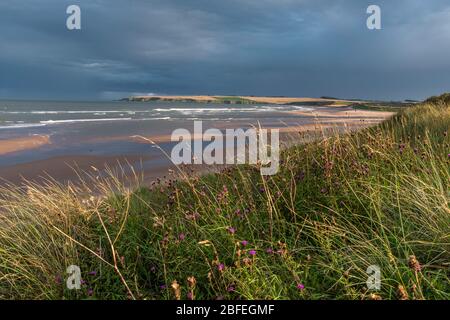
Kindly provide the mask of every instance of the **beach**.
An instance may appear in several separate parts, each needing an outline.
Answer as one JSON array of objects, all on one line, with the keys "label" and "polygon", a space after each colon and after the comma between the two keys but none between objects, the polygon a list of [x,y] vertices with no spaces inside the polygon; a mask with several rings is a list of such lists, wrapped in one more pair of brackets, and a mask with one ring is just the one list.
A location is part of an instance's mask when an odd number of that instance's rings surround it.
[{"label": "beach", "polygon": [[[194,121],[203,121],[203,129],[216,128],[222,131],[229,129],[257,127],[280,130],[282,142],[286,145],[304,142],[326,134],[327,130],[351,131],[374,125],[390,117],[393,113],[389,112],[360,110],[342,106],[334,107],[267,105],[246,106],[240,107],[199,103],[180,103],[166,102],[161,104],[150,103],[128,103],[120,107],[108,104],[82,105],[63,109],[52,103],[48,109],[34,107],[30,114],[18,108],[2,112],[19,121],[37,118],[39,122],[24,124],[20,122],[16,127],[12,126],[0,129],[0,176],[3,183],[21,184],[25,181],[41,182],[50,178],[62,182],[73,182],[79,180],[81,171],[85,174],[104,174],[108,171],[126,167],[130,174],[132,166],[147,184],[156,178],[165,176],[169,168],[173,168],[168,155],[174,144],[171,140],[171,132],[178,128],[192,129]],[[288,102],[290,98],[261,98],[267,103],[275,103]],[[202,171],[210,169],[194,165],[194,170]],[[193,141],[201,139],[202,135],[192,136]]]}]

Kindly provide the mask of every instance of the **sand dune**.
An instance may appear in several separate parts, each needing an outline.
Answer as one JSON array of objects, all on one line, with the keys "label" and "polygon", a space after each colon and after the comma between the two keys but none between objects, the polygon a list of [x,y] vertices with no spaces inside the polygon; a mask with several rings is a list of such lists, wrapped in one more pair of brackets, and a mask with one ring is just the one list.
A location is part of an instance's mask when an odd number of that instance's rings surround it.
[{"label": "sand dune", "polygon": [[310,102],[313,103],[322,102],[327,103],[327,102],[331,105],[348,105],[354,102],[354,101],[335,99],[312,98],[306,97],[271,97],[249,96],[217,96],[199,95],[193,96],[173,95],[175,96],[167,95],[153,95],[151,96],[137,96],[129,97],[133,100],[138,100],[147,101],[151,100],[172,101],[185,101],[208,102],[220,102],[224,100],[231,99],[236,99],[249,100],[258,103],[278,104],[301,103],[306,103]]}]

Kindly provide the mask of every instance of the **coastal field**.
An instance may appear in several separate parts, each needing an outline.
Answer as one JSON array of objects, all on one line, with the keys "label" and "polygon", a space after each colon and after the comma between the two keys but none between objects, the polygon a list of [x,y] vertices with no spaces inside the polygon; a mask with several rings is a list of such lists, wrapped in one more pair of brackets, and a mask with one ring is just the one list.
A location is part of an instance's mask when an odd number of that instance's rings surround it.
[{"label": "coastal field", "polygon": [[[93,176],[81,185],[63,185],[50,180],[43,184],[29,184],[25,187],[3,186],[0,191],[0,299],[336,299],[450,299],[450,136],[450,99],[444,95],[404,109],[380,124],[363,125],[360,131],[325,128],[321,139],[289,147],[283,151],[280,173],[270,177],[261,176],[257,166],[230,167],[213,174],[198,176],[185,167],[177,168],[178,180],[164,179],[131,190],[114,177]],[[71,265],[79,265],[82,275],[82,290],[68,290],[66,269]],[[379,290],[369,290],[367,268],[378,267],[382,276]],[[299,141],[308,137],[308,131],[297,132]],[[389,117],[380,115],[379,121]]]}]

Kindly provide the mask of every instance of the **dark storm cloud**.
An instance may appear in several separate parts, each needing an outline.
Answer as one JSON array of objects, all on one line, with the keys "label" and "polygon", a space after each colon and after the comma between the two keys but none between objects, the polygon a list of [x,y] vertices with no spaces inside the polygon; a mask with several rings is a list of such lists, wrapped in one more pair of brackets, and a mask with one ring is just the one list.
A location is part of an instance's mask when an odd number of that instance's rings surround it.
[{"label": "dark storm cloud", "polygon": [[[237,94],[311,96],[331,95],[335,96],[390,99],[420,98],[450,89],[450,5],[447,0],[419,1],[415,0],[382,1],[346,0],[173,0],[93,0],[87,1],[35,0],[1,0],[0,8],[0,97],[21,98],[116,98],[135,93],[188,94]],[[366,9],[369,4],[378,4],[382,7],[383,31],[369,31],[366,27]],[[82,10],[82,31],[68,31],[65,26],[67,5],[78,4]]]}]

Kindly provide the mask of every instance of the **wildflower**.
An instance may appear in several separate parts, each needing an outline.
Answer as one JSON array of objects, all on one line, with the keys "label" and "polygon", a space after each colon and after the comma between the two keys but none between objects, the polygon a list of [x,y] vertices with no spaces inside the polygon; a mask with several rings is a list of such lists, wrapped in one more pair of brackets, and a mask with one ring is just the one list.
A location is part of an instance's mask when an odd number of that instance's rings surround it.
[{"label": "wildflower", "polygon": [[195,277],[193,276],[189,277],[188,276],[187,281],[189,290],[187,294],[188,301],[189,300],[195,300],[194,290],[195,290],[196,285],[197,281]]},{"label": "wildflower", "polygon": [[244,240],[242,242],[241,240],[241,244],[244,246],[247,246],[248,245],[248,241]]},{"label": "wildflower", "polygon": [[449,152],[448,157],[450,160],[450,154]]},{"label": "wildflower", "polygon": [[381,296],[377,295],[372,293],[371,295],[370,293],[369,299],[372,300],[382,300]]},{"label": "wildflower", "polygon": [[185,238],[186,237],[184,233],[180,233],[178,237],[180,241],[183,241]]},{"label": "wildflower", "polygon": [[236,285],[232,284],[228,286],[227,289],[228,292],[235,292],[235,286]]},{"label": "wildflower", "polygon": [[296,288],[301,291],[304,290],[305,287],[304,284],[300,283],[298,284],[297,284]]},{"label": "wildflower", "polygon": [[225,265],[222,263],[220,263],[217,267],[217,269],[221,272],[225,269]]},{"label": "wildflower", "polygon": [[252,260],[248,258],[245,258],[242,260],[245,266],[250,266],[252,262]]},{"label": "wildflower", "polygon": [[408,294],[404,287],[402,285],[398,285],[397,294],[398,298],[401,300],[407,300],[409,299]]},{"label": "wildflower", "polygon": [[270,254],[274,254],[272,253],[274,252],[272,248],[267,248],[266,251],[266,253]]},{"label": "wildflower", "polygon": [[97,271],[95,270],[91,271],[87,274],[91,276],[96,276],[97,275]]},{"label": "wildflower", "polygon": [[173,292],[175,296],[176,300],[181,300],[181,291],[180,286],[176,280],[174,280],[171,285],[171,286],[173,290]]},{"label": "wildflower", "polygon": [[420,272],[421,270],[421,266],[419,262],[415,256],[413,255],[412,254],[409,258],[408,264],[411,269],[416,272]]},{"label": "wildflower", "polygon": [[58,284],[61,284],[62,282],[62,277],[59,275],[58,274],[55,278],[55,282]]},{"label": "wildflower", "polygon": [[195,277],[193,276],[189,277],[188,276],[187,280],[189,288],[191,289],[195,288],[197,282]]},{"label": "wildflower", "polygon": [[161,284],[159,288],[162,290],[163,290],[167,289],[167,285],[163,284],[162,286]]},{"label": "wildflower", "polygon": [[250,250],[249,253],[249,255],[254,256],[256,255],[256,250]]},{"label": "wildflower", "polygon": [[229,226],[228,231],[230,234],[235,234],[236,230],[235,228],[231,227],[230,228]]},{"label": "wildflower", "polygon": [[92,296],[94,292],[92,288],[89,288],[87,291],[87,295],[90,296]]}]

